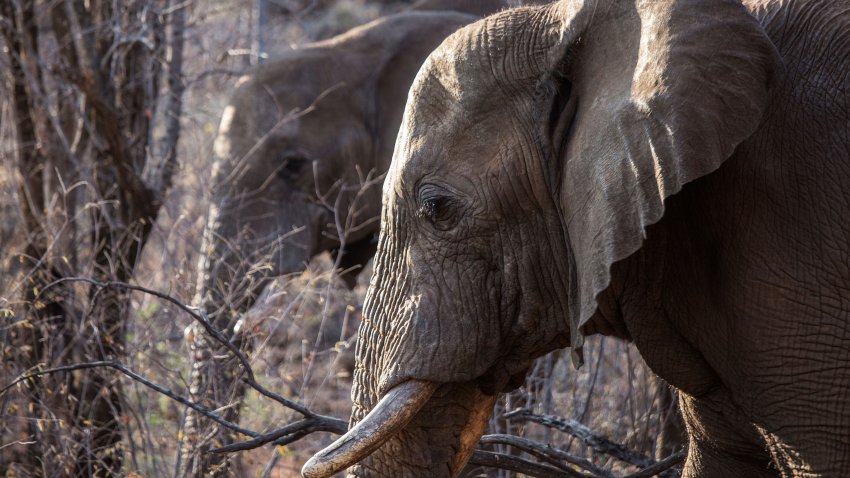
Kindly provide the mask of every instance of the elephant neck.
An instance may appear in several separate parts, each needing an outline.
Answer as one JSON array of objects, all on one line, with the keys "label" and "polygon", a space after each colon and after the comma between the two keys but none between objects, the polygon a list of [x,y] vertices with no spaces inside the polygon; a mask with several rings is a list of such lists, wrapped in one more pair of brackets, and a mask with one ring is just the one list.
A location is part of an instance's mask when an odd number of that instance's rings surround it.
[{"label": "elephant neck", "polygon": [[582,329],[585,336],[597,335],[610,336],[624,340],[631,341],[631,337],[623,317],[620,300],[610,286],[597,296],[597,309]]},{"label": "elephant neck", "polygon": [[611,279],[609,285],[596,297],[597,309],[583,329],[586,336],[596,334],[615,337],[632,342],[636,335],[646,332],[642,320],[654,320],[657,315],[662,314],[662,296],[665,289],[664,279],[670,275],[665,273],[667,254],[666,249],[668,236],[666,222],[663,220],[647,228],[647,236],[640,249],[624,259],[611,265]]},{"label": "elephant neck", "polygon": [[719,384],[718,376],[701,352],[699,338],[694,336],[694,330],[699,330],[696,323],[705,310],[698,310],[689,289],[696,287],[690,274],[694,269],[705,273],[707,265],[695,262],[691,256],[710,257],[710,254],[696,253],[682,232],[680,215],[693,216],[688,210],[676,207],[677,201],[673,200],[668,216],[646,229],[647,235],[640,249],[625,259],[614,264],[611,269],[611,283],[597,298],[597,311],[585,327],[587,335],[594,333],[616,337],[632,342],[650,368],[667,382],[683,392],[695,396],[703,396]]}]

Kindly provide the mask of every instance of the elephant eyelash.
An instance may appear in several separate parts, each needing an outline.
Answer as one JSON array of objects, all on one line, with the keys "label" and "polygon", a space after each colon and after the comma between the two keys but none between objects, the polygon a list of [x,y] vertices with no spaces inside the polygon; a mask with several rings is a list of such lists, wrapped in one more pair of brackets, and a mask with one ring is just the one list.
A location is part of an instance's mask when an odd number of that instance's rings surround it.
[{"label": "elephant eyelash", "polygon": [[418,218],[427,220],[439,230],[448,230],[454,227],[459,217],[458,211],[462,204],[457,197],[443,187],[432,184],[427,184],[418,189],[418,207],[415,214]]},{"label": "elephant eyelash", "polygon": [[438,204],[439,200],[435,198],[430,198],[422,201],[420,206],[417,211],[417,217],[430,220],[432,223],[436,220],[438,209]]}]

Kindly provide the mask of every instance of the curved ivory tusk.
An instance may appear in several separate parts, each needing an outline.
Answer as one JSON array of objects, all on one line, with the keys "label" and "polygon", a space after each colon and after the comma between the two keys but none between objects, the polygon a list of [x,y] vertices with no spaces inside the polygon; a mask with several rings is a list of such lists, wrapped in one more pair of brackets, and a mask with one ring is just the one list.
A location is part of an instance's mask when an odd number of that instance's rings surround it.
[{"label": "curved ivory tusk", "polygon": [[488,396],[484,395],[480,392],[477,392],[478,397],[474,402],[474,407],[469,416],[466,424],[462,429],[459,441],[459,447],[452,461],[451,476],[455,477],[460,475],[461,471],[468,461],[485,430],[487,426],[497,399],[498,395]]},{"label": "curved ivory tusk", "polygon": [[367,415],[343,436],[308,460],[302,468],[301,473],[306,478],[326,478],[354,464],[368,456],[403,428],[416,414],[429,399],[437,387],[436,383],[417,380],[410,380],[391,389]]}]

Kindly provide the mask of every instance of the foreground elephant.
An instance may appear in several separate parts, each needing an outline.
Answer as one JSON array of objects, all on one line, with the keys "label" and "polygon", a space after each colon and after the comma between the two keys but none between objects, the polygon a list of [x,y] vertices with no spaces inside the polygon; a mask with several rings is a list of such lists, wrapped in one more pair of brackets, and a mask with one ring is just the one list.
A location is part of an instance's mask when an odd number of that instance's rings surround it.
[{"label": "foreground elephant", "polygon": [[[478,18],[456,12],[409,12],[386,17],[331,39],[301,47],[255,69],[241,79],[224,113],[214,147],[215,163],[212,172],[214,187],[200,270],[201,277],[197,301],[218,329],[231,332],[271,279],[284,274],[301,272],[311,257],[323,251],[335,251],[345,280],[352,284],[360,267],[375,253],[374,235],[379,225],[381,175],[388,169],[408,90],[422,61],[447,35]],[[194,398],[215,407],[240,401],[240,385],[231,374],[237,368],[224,355],[212,350],[202,331],[196,328],[188,333],[195,361],[189,390]],[[189,413],[186,426],[185,469],[195,475],[208,467],[199,456],[215,440],[201,428],[197,415]],[[240,407],[231,405],[221,413],[233,421]],[[207,455],[207,460],[219,461],[219,456]]]},{"label": "foreground elephant", "polygon": [[850,6],[847,2],[687,0],[564,0],[548,7],[516,9],[488,18],[456,33],[431,55],[414,83],[383,194],[382,230],[358,345],[351,432],[305,464],[304,476],[324,476],[347,467],[354,476],[452,476],[462,468],[490,416],[494,393],[513,387],[535,357],[571,344],[578,360],[584,335],[601,333],[632,340],[653,370],[678,389],[691,443],[684,473],[687,477],[850,476]]}]

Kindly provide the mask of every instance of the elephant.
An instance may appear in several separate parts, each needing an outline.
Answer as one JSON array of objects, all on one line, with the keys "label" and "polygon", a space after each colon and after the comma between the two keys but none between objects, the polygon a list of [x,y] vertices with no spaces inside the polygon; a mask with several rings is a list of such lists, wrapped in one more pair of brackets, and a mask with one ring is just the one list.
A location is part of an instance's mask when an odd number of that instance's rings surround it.
[{"label": "elephant", "polygon": [[512,3],[511,0],[418,0],[411,5],[410,9],[420,11],[441,11],[452,10],[482,17],[496,12],[511,6],[538,4],[545,3],[545,0],[514,0]]},{"label": "elephant", "polygon": [[534,358],[566,345],[579,365],[584,337],[597,333],[633,341],[649,368],[677,389],[689,437],[684,477],[801,477],[850,475],[850,68],[850,4],[820,0],[562,0],[551,5],[508,10],[458,30],[428,57],[413,84],[382,195],[381,234],[359,332],[350,431],[309,460],[302,469],[304,477],[324,477],[346,468],[351,477],[455,476],[467,461],[491,413],[495,393],[515,387]]}]

